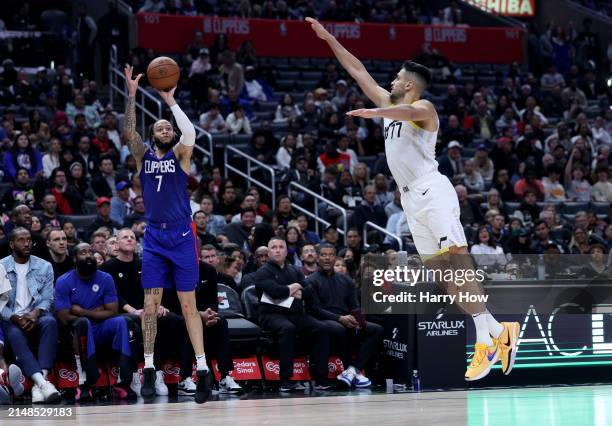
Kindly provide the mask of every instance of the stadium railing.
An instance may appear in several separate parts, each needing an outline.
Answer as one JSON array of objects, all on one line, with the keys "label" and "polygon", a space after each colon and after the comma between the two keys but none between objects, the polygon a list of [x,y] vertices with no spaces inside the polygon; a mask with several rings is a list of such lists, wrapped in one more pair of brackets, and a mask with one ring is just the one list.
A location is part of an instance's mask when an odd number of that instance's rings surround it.
[{"label": "stadium railing", "polygon": [[[248,181],[248,182],[257,186],[270,193],[273,207],[276,205],[276,182],[275,169],[272,167],[246,154],[233,146],[226,145],[224,148],[224,176],[227,180],[229,171],[237,174]],[[230,164],[230,152],[232,156],[238,156],[246,161],[246,173],[238,168]],[[270,186],[264,183],[252,176],[252,171],[258,171],[260,170],[264,171],[270,174]]]},{"label": "stadium railing", "polygon": [[398,236],[390,232],[376,224],[368,220],[363,227],[363,242],[364,248],[368,248],[370,245],[368,242],[368,231],[367,233],[368,228],[372,228],[388,236],[393,240],[397,241],[399,247],[398,251],[403,251],[403,243],[402,239]]},{"label": "stadium railing", "polygon": [[290,182],[287,187],[288,194],[291,198],[292,187],[296,191],[309,195],[314,198],[314,213],[307,209],[297,203],[292,202],[292,207],[311,218],[315,220],[315,232],[320,235],[319,228],[319,224],[323,224],[325,228],[330,225],[336,226],[318,215],[319,207],[319,203],[325,203],[341,212],[342,218],[342,229],[338,231],[343,235],[346,235],[348,227],[348,217],[347,210],[339,205],[314,192],[307,188],[295,182]]}]

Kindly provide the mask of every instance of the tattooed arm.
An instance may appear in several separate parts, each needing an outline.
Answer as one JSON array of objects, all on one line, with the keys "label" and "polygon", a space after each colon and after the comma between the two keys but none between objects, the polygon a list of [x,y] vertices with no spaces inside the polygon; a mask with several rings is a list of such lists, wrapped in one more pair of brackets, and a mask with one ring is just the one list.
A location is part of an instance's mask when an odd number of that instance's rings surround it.
[{"label": "tattooed arm", "polygon": [[137,170],[140,171],[142,161],[146,148],[142,140],[142,138],[136,131],[135,97],[138,89],[138,83],[143,74],[139,74],[132,80],[133,66],[126,65],[125,69],[126,83],[128,94],[124,120],[124,130],[126,139],[130,153],[134,156],[137,164]]}]

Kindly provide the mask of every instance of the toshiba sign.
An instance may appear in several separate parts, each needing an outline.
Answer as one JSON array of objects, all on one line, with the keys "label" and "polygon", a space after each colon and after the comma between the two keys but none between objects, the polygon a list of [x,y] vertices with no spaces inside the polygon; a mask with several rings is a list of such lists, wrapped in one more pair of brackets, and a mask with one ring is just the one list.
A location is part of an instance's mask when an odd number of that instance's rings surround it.
[{"label": "toshiba sign", "polygon": [[490,13],[508,16],[529,17],[533,17],[535,13],[535,0],[463,0],[464,2]]}]

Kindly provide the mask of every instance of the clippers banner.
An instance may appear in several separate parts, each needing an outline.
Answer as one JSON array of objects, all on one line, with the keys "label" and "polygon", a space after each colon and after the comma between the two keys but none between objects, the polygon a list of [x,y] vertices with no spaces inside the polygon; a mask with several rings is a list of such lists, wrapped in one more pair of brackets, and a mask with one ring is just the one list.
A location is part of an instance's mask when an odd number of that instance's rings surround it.
[{"label": "clippers banner", "polygon": [[[519,28],[466,27],[421,25],[323,22],[324,26],[348,49],[360,59],[406,60],[417,56],[424,44],[428,44],[452,61],[460,63],[491,63],[504,64],[523,60],[523,30]],[[161,14],[138,14],[139,45],[144,48],[151,48],[158,52],[182,53],[193,40],[196,32],[203,32],[206,45],[211,46],[217,34],[227,34],[231,49],[235,50],[245,41],[251,41],[258,55],[264,57],[303,57],[332,58],[333,54],[325,42],[316,36],[307,22],[301,21],[232,18],[205,16],[193,17]]]}]

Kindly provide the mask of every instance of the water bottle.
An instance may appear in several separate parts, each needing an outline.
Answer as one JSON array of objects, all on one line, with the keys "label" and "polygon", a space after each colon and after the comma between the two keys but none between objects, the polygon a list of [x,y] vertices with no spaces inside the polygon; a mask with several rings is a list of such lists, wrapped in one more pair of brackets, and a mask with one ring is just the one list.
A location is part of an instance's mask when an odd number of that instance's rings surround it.
[{"label": "water bottle", "polygon": [[541,254],[538,257],[538,261],[537,270],[538,280],[544,280],[545,278],[545,271],[544,256],[545,255]]},{"label": "water bottle", "polygon": [[420,381],[418,373],[418,370],[413,370],[412,381],[412,387],[414,392],[420,392]]}]

